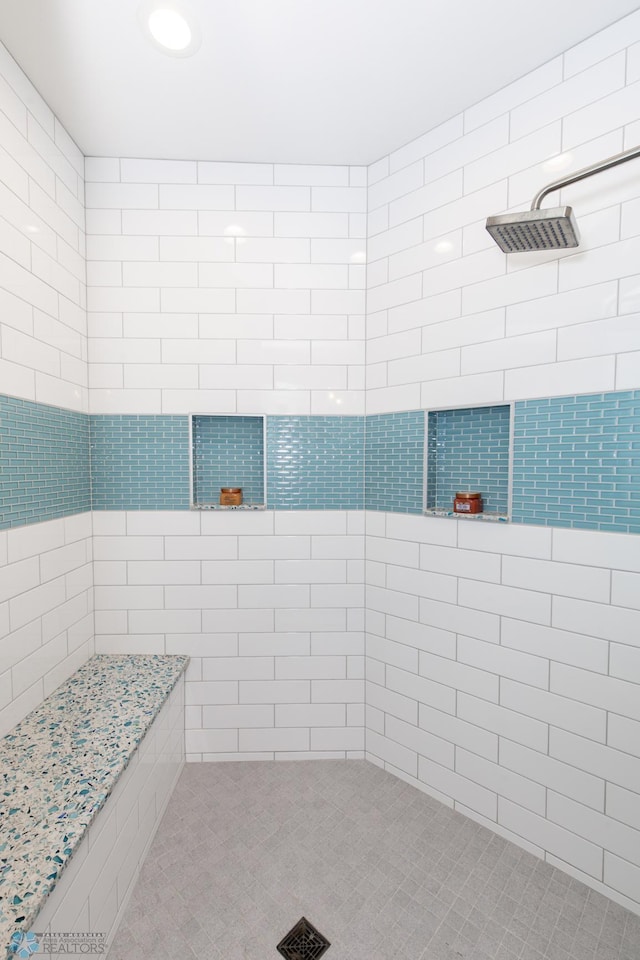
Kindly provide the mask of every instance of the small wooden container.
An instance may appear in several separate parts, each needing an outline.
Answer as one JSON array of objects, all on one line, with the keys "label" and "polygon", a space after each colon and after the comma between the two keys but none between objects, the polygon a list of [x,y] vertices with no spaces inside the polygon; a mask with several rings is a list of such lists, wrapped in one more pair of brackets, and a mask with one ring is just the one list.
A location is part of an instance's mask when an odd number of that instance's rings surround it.
[{"label": "small wooden container", "polygon": [[454,512],[461,513],[475,514],[483,512],[483,504],[482,497],[480,492],[456,492],[453,505]]},{"label": "small wooden container", "polygon": [[223,506],[240,506],[243,502],[243,497],[242,488],[234,487],[222,487],[220,490],[219,504]]}]

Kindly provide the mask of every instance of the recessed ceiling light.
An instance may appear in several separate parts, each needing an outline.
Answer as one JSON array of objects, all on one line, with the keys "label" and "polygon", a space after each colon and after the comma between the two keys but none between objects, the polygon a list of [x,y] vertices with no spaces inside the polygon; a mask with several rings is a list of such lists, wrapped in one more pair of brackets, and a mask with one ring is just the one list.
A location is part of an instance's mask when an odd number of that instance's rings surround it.
[{"label": "recessed ceiling light", "polygon": [[139,9],[139,20],[143,31],[156,48],[171,56],[184,57],[193,55],[201,44],[201,35],[196,19],[184,3],[171,0],[146,0]]},{"label": "recessed ceiling light", "polygon": [[192,34],[188,22],[175,10],[164,8],[160,8],[151,13],[148,21],[151,34],[158,43],[172,51],[182,51],[191,44]]}]

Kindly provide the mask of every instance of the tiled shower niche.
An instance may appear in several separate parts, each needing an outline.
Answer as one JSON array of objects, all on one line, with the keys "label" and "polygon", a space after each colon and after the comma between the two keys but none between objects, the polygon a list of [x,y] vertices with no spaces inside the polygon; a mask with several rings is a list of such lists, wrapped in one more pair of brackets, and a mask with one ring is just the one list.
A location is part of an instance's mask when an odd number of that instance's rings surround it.
[{"label": "tiled shower niche", "polygon": [[[194,415],[190,417],[192,491],[191,508],[210,509],[255,509],[265,506],[265,420],[264,416]],[[220,487],[241,487],[243,491],[243,507],[220,507],[219,502]]]},{"label": "tiled shower niche", "polygon": [[484,509],[480,516],[507,517],[509,508],[509,477],[511,408],[509,404],[485,407],[430,411],[427,418],[426,511],[452,511],[455,494],[459,491],[481,491]]}]

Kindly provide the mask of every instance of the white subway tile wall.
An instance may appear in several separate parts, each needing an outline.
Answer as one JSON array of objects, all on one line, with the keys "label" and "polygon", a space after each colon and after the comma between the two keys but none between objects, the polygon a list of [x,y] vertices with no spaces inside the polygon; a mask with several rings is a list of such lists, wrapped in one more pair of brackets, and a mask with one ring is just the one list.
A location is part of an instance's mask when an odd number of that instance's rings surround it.
[{"label": "white subway tile wall", "polygon": [[[635,910],[640,911],[640,769],[639,546],[638,537],[381,514],[367,516],[366,558],[367,660],[366,665],[367,757]],[[551,196],[544,205],[573,204],[583,239],[578,251],[504,256],[483,229],[486,215],[528,208],[534,193],[548,181],[638,143],[637,71],[626,69],[640,39],[640,13],[635,13],[369,168],[367,367],[367,413],[378,413],[421,406],[443,408],[565,394],[639,388],[638,317],[639,161]]]},{"label": "white subway tile wall", "polygon": [[5,81],[0,88],[0,296],[0,390],[13,396],[86,412],[88,408],[84,195],[84,157],[4,47],[0,46],[0,75]]},{"label": "white subway tile wall", "polygon": [[92,338],[89,359],[91,410],[102,413],[185,413],[193,410],[222,413],[362,414],[364,410],[364,339],[366,236],[366,168],[86,158],[88,313]]},{"label": "white subway tile wall", "polygon": [[[609,390],[637,385],[637,369],[627,375],[631,356],[637,352],[637,272],[640,213],[637,197],[637,162],[564,190],[554,201],[574,204],[582,236],[579,251],[504,256],[483,229],[486,215],[527,208],[535,192],[547,182],[629,146],[624,137],[637,117],[636,76],[625,72],[627,48],[637,44],[640,16],[636,13],[625,19],[626,34],[617,24],[598,35],[603,46],[587,41],[446,124],[370,167],[368,246],[368,363],[373,369],[367,400],[368,413],[398,410],[409,404],[440,407],[567,393]],[[622,298],[631,284],[636,293],[634,306],[623,306]],[[565,64],[579,62],[581,70],[570,70]]]},{"label": "white subway tile wall", "polygon": [[[632,880],[640,866],[640,822],[634,812],[640,790],[639,709],[640,648],[638,624],[625,618],[637,616],[634,573],[623,572],[630,562],[638,563],[638,544],[627,534],[578,533],[584,567],[569,561],[566,548],[574,531],[511,527],[424,517],[378,514],[372,517],[376,533],[366,538],[366,557],[375,557],[373,576],[367,576],[367,651],[367,756],[409,776],[416,786],[497,827],[523,846],[533,845],[595,886],[638,912],[638,890]],[[420,567],[436,565],[440,556],[454,587],[435,600],[419,577]],[[605,862],[613,854],[622,867],[607,873]],[[443,529],[449,546],[433,546]],[[585,591],[591,600],[574,598]],[[525,557],[529,538],[531,559]]]},{"label": "white subway tile wall", "polygon": [[88,512],[69,517],[0,531],[0,737],[5,734],[94,653],[92,515]]},{"label": "white subway tile wall", "polygon": [[362,563],[364,556],[363,515],[356,512],[318,511],[273,513],[107,512],[94,512],[96,653],[127,652],[185,654],[191,657],[186,684],[187,723],[186,747],[189,760],[232,759],[250,756],[268,759],[294,753],[310,757],[361,757],[364,750],[364,593]]},{"label": "white subway tile wall", "polygon": [[[0,45],[0,182],[0,393],[86,413],[88,408],[84,198],[84,157],[6,49]],[[92,546],[90,513],[0,531],[0,736],[4,734],[94,653]]]}]

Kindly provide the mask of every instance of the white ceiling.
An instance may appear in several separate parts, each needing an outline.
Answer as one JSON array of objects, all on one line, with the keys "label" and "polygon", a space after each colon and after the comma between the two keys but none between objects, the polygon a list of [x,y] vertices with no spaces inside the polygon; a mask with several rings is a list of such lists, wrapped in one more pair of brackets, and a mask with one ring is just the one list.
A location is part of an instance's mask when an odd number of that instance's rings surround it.
[{"label": "white ceiling", "polygon": [[202,46],[192,58],[173,58],[158,51],[146,39],[136,20],[139,0],[0,0],[0,37],[86,155],[307,163],[370,163],[493,92],[638,7],[638,0],[484,0],[197,0],[189,3],[202,28]]}]

